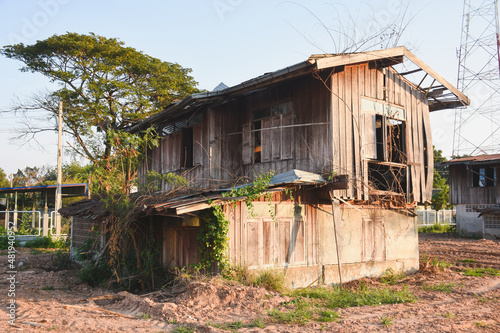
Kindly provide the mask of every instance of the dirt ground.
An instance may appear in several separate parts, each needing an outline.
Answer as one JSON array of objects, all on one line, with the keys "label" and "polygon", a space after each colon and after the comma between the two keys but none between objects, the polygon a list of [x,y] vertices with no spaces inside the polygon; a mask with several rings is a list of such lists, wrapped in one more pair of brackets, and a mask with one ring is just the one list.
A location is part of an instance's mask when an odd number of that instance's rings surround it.
[{"label": "dirt ground", "polygon": [[[198,332],[225,332],[220,328],[215,328],[216,324],[240,321],[247,322],[259,317],[267,321],[265,328],[238,328],[238,332],[436,332],[500,332],[499,316],[500,312],[500,277],[476,277],[464,276],[461,271],[466,268],[490,267],[500,269],[500,245],[499,241],[462,239],[449,235],[428,234],[420,236],[421,271],[390,288],[401,289],[403,283],[418,297],[418,301],[414,303],[357,307],[337,310],[341,315],[340,321],[327,323],[310,322],[304,325],[275,324],[268,321],[267,311],[291,299],[259,288],[224,283],[216,279],[209,282],[193,282],[176,290],[148,295],[138,296],[126,292],[114,293],[80,283],[75,271],[51,271],[54,253],[32,254],[28,251],[18,253],[16,259],[23,262],[16,275],[15,296],[17,317],[14,325],[9,325],[7,313],[10,298],[7,294],[10,286],[6,255],[0,256],[0,288],[2,292],[0,312],[0,332],[46,332],[172,332],[180,326],[189,327]],[[421,287],[439,283],[453,283],[454,287],[450,293],[429,290]],[[440,271],[425,263],[434,258],[453,264],[447,270]],[[393,320],[391,326],[383,326],[381,318],[389,317]],[[366,282],[375,286],[381,285],[379,279],[371,279]]]}]

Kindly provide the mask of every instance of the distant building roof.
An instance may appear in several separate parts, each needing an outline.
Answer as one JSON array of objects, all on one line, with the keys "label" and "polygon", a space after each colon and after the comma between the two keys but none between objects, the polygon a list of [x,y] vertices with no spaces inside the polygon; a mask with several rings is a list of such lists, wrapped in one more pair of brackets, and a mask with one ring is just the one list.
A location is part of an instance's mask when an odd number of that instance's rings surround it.
[{"label": "distant building roof", "polygon": [[[6,194],[20,192],[24,193],[37,192],[56,192],[57,185],[41,185],[39,186],[13,187],[5,188],[0,188],[0,194]],[[87,196],[87,183],[79,183],[77,184],[62,184],[62,196],[69,197]]]},{"label": "distant building roof", "polygon": [[500,164],[500,154],[492,154],[492,155],[470,156],[451,160],[444,163],[443,164],[451,165],[451,164],[455,165],[464,164],[472,165],[485,164]]}]

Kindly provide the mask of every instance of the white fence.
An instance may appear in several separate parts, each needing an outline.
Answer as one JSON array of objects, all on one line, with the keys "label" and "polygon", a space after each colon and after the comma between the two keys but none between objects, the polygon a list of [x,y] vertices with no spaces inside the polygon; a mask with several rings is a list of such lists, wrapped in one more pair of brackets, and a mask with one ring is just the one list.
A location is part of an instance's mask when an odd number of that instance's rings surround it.
[{"label": "white fence", "polygon": [[[58,237],[63,236],[63,237],[69,234],[61,232],[57,235],[56,224],[56,212],[54,211],[49,212],[45,217],[42,211],[0,211],[0,215],[4,215],[3,222],[0,217],[0,222],[5,229],[10,225],[14,227],[16,234],[22,223],[28,224],[24,226],[31,231],[27,234],[36,236],[47,235]],[[61,229],[68,230],[71,222],[70,218],[60,218]],[[47,225],[47,231],[44,232],[44,225]],[[44,217],[48,220],[44,224]]]},{"label": "white fence", "polygon": [[456,210],[442,210],[438,211],[432,210],[417,210],[416,212],[418,216],[418,222],[419,226],[431,225],[436,224],[447,224],[456,225]]}]

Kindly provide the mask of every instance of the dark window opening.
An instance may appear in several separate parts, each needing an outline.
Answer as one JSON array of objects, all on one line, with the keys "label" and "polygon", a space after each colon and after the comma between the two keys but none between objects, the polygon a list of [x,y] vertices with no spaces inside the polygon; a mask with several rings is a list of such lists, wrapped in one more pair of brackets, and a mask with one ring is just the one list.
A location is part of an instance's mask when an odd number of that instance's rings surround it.
[{"label": "dark window opening", "polygon": [[473,187],[486,187],[495,186],[496,184],[496,169],[492,167],[487,167],[483,168],[476,168],[472,169],[473,177]]},{"label": "dark window opening", "polygon": [[254,130],[253,135],[253,145],[252,145],[254,152],[254,163],[260,163],[261,161],[262,145],[262,131],[261,133],[262,126],[262,122],[261,120],[257,120],[252,123],[252,130]]},{"label": "dark window opening", "polygon": [[405,162],[403,157],[404,155],[404,127],[404,122],[392,119],[387,119],[387,141],[388,161],[401,164]]},{"label": "dark window opening", "polygon": [[376,158],[379,160],[385,160],[385,151],[384,146],[385,148],[384,131],[384,124],[383,126],[384,121],[383,117],[380,115],[376,115],[375,131],[376,141]]},{"label": "dark window opening", "polygon": [[193,167],[193,128],[186,128],[182,129],[182,139],[181,160],[181,167],[188,168]]},{"label": "dark window opening", "polygon": [[397,193],[406,193],[407,188],[406,179],[406,168],[402,167],[388,165],[375,163],[369,163],[368,174],[370,186],[375,190],[392,192]]}]

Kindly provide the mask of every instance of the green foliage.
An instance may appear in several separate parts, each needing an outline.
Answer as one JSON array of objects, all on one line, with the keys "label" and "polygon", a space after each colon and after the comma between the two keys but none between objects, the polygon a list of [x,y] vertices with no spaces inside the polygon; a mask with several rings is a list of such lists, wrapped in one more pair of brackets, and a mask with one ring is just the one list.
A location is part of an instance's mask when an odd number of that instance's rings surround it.
[{"label": "green foliage", "polygon": [[24,247],[29,248],[41,248],[46,249],[50,248],[55,249],[62,249],[70,247],[66,239],[61,238],[57,240],[47,236],[42,236],[44,237],[37,237],[36,239],[28,241],[25,243]]},{"label": "green foliage", "polygon": [[181,325],[177,327],[172,330],[173,333],[195,333],[196,331],[196,326],[192,324],[190,325]]},{"label": "green foliage", "polygon": [[139,316],[140,319],[151,319],[151,315],[150,315],[146,313],[140,313]]},{"label": "green foliage", "polygon": [[266,327],[267,326],[265,320],[261,318],[254,318],[247,326],[250,328],[260,328],[262,329]]},{"label": "green foliage", "polygon": [[229,266],[229,261],[227,257],[229,223],[224,214],[222,205],[215,205],[205,211],[200,215],[201,223],[199,230],[197,234],[197,238],[200,248],[200,263],[203,267],[208,268],[214,263],[218,264],[220,270],[223,272],[227,270]]},{"label": "green foliage", "polygon": [[418,232],[421,233],[456,233],[456,225],[444,224],[434,223],[433,225],[429,226],[419,226],[418,228]]},{"label": "green foliage", "polygon": [[[220,204],[212,204],[211,208],[205,211],[200,215],[201,223],[197,236],[200,247],[200,265],[206,269],[215,263],[224,274],[229,268],[229,261],[227,257],[229,223],[224,213],[224,207]],[[229,191],[221,195],[226,198],[239,198],[243,197],[248,208],[253,209],[252,201],[261,197],[268,188],[274,172],[271,172],[258,175],[252,183],[246,185],[233,188]],[[230,204],[235,204],[237,200],[230,200]]]},{"label": "green foliage", "polygon": [[446,162],[448,160],[442,156],[442,150],[437,150],[434,146],[434,161],[435,165],[433,179],[433,188],[440,190],[432,196],[431,205],[434,210],[438,211],[444,209],[449,209],[453,206],[449,202],[449,195],[448,174],[447,167],[439,164]]},{"label": "green foliage", "polygon": [[393,323],[393,319],[388,316],[385,316],[380,318],[381,320],[382,325],[386,326],[387,327],[391,326]]},{"label": "green foliage", "polygon": [[442,282],[434,285],[424,285],[423,284],[422,289],[432,291],[436,291],[448,293],[451,293],[452,291],[456,286],[455,284],[451,282],[449,283]]},{"label": "green foliage", "polygon": [[162,174],[155,171],[148,171],[144,178],[144,182],[140,186],[140,193],[153,193],[161,190],[162,183],[165,182],[170,185],[171,188],[188,187],[188,183],[187,179],[174,173],[170,173]]},{"label": "green foliage", "polygon": [[0,169],[0,188],[10,187],[10,183],[9,180],[8,180],[4,170],[1,167]]},{"label": "green foliage", "polygon": [[130,47],[125,47],[124,43],[114,38],[107,38],[93,34],[85,35],[69,32],[63,35],[55,35],[32,45],[17,44],[5,46],[0,53],[9,58],[16,59],[25,64],[20,71],[38,73],[47,77],[51,81],[59,84],[59,89],[34,99],[32,106],[41,108],[53,114],[57,113],[59,100],[63,101],[65,106],[64,127],[73,137],[76,143],[72,148],[79,154],[93,161],[108,157],[111,147],[108,137],[109,131],[119,131],[162,110],[174,100],[182,98],[197,91],[195,87],[197,83],[188,75],[191,70],[183,68],[177,64],[162,61],[147,55]]},{"label": "green foliage", "polygon": [[384,272],[380,278],[380,279],[382,283],[390,285],[394,285],[398,283],[402,280],[406,278],[405,274],[401,273],[395,273],[393,269],[391,268],[387,268]]},{"label": "green foliage", "polygon": [[89,263],[83,265],[83,267],[78,271],[78,275],[81,281],[88,284],[92,287],[101,286],[105,286],[105,285],[113,275],[113,271],[111,269],[104,260],[99,260],[97,261],[93,261]]},{"label": "green foliage", "polygon": [[477,262],[477,261],[473,259],[469,259],[468,258],[460,260],[461,262],[466,263],[473,263]]},{"label": "green foliage", "polygon": [[314,312],[312,308],[313,306],[308,300],[299,299],[293,303],[293,308],[284,310],[274,309],[268,311],[268,315],[271,317],[271,321],[278,323],[295,324],[303,325],[307,323],[312,319]]},{"label": "green foliage", "polygon": [[323,322],[327,322],[338,321],[341,317],[341,316],[337,311],[327,310],[322,310],[324,311],[320,311],[319,314],[318,321]]},{"label": "green foliage", "polygon": [[323,300],[326,301],[326,306],[331,309],[338,308],[343,308],[368,305],[390,304],[412,302],[416,301],[415,295],[410,292],[405,288],[403,290],[397,291],[386,288],[373,289],[365,286],[362,286],[355,290],[349,290],[336,287],[327,289],[325,288],[314,288],[298,289],[292,292],[290,295]]},{"label": "green foliage", "polygon": [[274,170],[269,172],[260,174],[252,181],[254,182],[234,188],[233,188],[228,192],[223,193],[223,197],[230,198],[234,198],[243,197],[246,204],[249,209],[252,210],[253,206],[252,202],[257,199],[263,196],[264,192],[269,188],[270,182],[275,174]]},{"label": "green foliage", "polygon": [[500,271],[496,269],[492,268],[467,268],[462,271],[463,275],[467,276],[488,277],[500,276]]},{"label": "green foliage", "polygon": [[52,258],[52,265],[56,271],[65,270],[69,270],[78,267],[78,265],[74,263],[68,251],[60,251],[60,250],[56,252],[56,256]]},{"label": "green foliage", "polygon": [[264,271],[259,271],[254,283],[255,286],[262,287],[268,290],[277,292],[282,293],[287,290],[286,285],[285,276],[282,272],[275,270],[268,270]]}]

